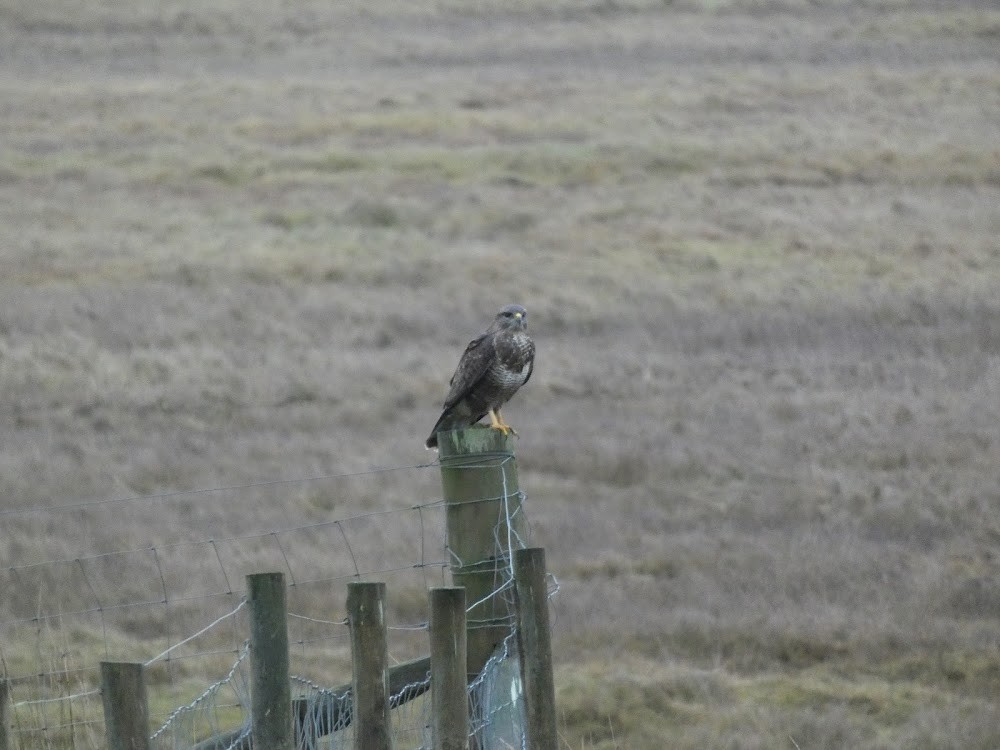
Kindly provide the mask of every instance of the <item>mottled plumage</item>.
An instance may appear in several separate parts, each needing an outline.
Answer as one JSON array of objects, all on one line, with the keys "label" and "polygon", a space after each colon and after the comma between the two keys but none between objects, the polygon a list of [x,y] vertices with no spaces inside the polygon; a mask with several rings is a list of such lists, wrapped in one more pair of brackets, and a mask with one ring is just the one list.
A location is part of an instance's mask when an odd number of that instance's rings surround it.
[{"label": "mottled plumage", "polygon": [[491,418],[491,427],[507,432],[513,429],[502,420],[499,410],[531,377],[536,347],[527,332],[527,311],[521,305],[508,305],[500,311],[488,329],[468,344],[450,381],[451,387],[444,404],[442,413],[426,442],[428,448],[437,447],[437,433],[473,425],[488,414]]}]

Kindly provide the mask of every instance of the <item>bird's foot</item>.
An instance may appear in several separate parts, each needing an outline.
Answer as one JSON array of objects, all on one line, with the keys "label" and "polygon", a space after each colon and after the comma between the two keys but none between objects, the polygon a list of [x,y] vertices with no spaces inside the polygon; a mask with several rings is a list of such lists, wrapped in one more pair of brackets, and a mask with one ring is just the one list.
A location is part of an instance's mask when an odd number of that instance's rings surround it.
[{"label": "bird's foot", "polygon": [[490,419],[490,427],[501,431],[505,435],[511,434],[517,437],[518,433],[513,428],[505,422],[499,412],[491,410],[489,413]]}]

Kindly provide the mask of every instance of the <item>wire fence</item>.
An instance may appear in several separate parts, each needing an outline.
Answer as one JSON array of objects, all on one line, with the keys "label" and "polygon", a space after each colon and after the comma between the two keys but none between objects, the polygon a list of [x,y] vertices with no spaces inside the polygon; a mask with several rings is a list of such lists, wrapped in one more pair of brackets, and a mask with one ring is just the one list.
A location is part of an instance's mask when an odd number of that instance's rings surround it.
[{"label": "wire fence", "polygon": [[[268,528],[251,528],[237,534],[133,544],[106,551],[81,550],[8,567],[2,571],[6,602],[0,628],[0,657],[11,695],[9,718],[15,748],[103,748],[104,725],[99,680],[99,661],[141,661],[150,697],[151,742],[154,748],[245,748],[250,729],[249,652],[244,577],[251,572],[281,571],[287,580],[289,644],[297,747],[348,748],[353,740],[347,691],[351,673],[351,648],[344,603],[347,581],[380,580],[387,582],[390,659],[398,663],[427,652],[427,588],[448,584],[447,568],[463,563],[448,546],[444,500],[434,497],[407,506],[370,510],[326,520]],[[0,511],[7,521],[27,519],[55,531],[62,524],[83,528],[111,525],[134,508],[160,503],[248,494],[247,511],[260,506],[260,492],[293,484],[374,479],[387,472],[402,472],[414,487],[439,482],[436,462],[296,480],[274,480],[233,486],[69,503],[55,507]],[[524,722],[513,621],[509,634],[470,689],[471,728],[481,747],[522,747]],[[498,562],[491,596],[510,607],[513,587],[512,550],[527,546],[518,519],[525,496],[518,491],[512,504],[504,473],[503,495],[470,502],[501,502],[493,537]],[[398,749],[430,746],[429,675],[397,690],[392,700],[394,739]],[[483,600],[468,602],[471,613]]]},{"label": "wire fence", "polygon": [[[427,588],[447,584],[447,570],[453,559],[447,545],[444,501],[435,496],[403,507],[370,510],[321,521],[247,530],[243,533],[128,546],[107,551],[74,550],[64,555],[6,567],[0,580],[7,599],[0,627],[0,656],[11,694],[9,718],[15,748],[103,748],[104,724],[99,686],[99,661],[108,660],[144,663],[154,748],[191,748],[212,737],[212,747],[238,747],[249,726],[248,654],[244,578],[250,572],[282,571],[288,584],[290,658],[294,703],[301,725],[297,734],[299,747],[341,747],[350,742],[350,727],[331,726],[332,708],[345,696],[329,686],[351,681],[350,637],[344,611],[345,583],[352,580],[386,580],[389,597],[390,659],[397,663],[427,652]],[[385,472],[403,472],[414,487],[438,482],[436,463],[294,480],[275,480],[235,486],[70,503],[56,507],[15,509],[0,515],[44,526],[113,524],[116,516],[138,506],[252,492],[247,511],[258,506],[261,492],[295,483],[333,483],[345,478],[375,478]],[[509,639],[471,689],[474,731],[481,735],[500,719],[504,746],[521,746],[517,689],[510,689],[518,668]],[[428,746],[429,695],[399,702],[393,713],[397,748]],[[512,548],[525,542],[505,532],[496,541],[500,559],[509,559]],[[512,580],[506,567],[496,576],[496,596],[509,596]],[[423,693],[427,685],[406,685],[401,693]],[[483,697],[504,693],[499,705]],[[497,528],[509,528],[510,517],[498,520]]]}]

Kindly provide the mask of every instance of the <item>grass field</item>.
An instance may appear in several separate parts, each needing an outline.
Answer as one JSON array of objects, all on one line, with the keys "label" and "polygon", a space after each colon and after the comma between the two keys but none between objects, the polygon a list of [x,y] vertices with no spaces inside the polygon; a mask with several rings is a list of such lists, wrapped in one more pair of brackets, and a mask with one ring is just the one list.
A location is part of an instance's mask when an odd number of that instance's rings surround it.
[{"label": "grass field", "polygon": [[[1000,12],[989,2],[675,0],[591,3],[529,0],[347,3],[222,0],[206,4],[37,1],[0,7],[0,491],[6,510],[419,463],[459,351],[507,301],[526,305],[539,352],[535,377],[509,407],[533,532],[561,586],[553,608],[560,735],[571,750],[691,748],[994,748],[1000,745],[1000,301]],[[4,517],[1,567],[292,525],[414,502],[412,476],[359,479],[334,501],[305,491],[259,490],[234,513],[227,503],[151,504],[81,525],[34,513]],[[8,642],[4,661],[28,667],[40,657]],[[37,593],[20,591],[0,603],[0,621]],[[407,544],[409,528],[382,528],[385,544]],[[295,550],[303,559],[330,554],[318,540]],[[45,592],[72,607],[75,591]],[[420,499],[439,492],[429,472]],[[152,621],[120,638],[156,632]]]}]

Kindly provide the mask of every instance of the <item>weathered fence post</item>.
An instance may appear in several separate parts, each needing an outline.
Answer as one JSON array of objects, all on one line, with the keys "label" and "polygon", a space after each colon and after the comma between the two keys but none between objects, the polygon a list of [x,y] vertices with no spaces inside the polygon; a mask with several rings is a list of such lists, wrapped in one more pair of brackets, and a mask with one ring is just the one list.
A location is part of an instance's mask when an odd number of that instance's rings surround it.
[{"label": "weathered fence post", "polygon": [[143,674],[143,664],[137,663],[100,662],[102,700],[108,745],[111,750],[149,750],[149,730],[148,709]]},{"label": "weathered fence post", "polygon": [[522,514],[516,461],[512,446],[512,437],[494,429],[473,427],[468,429],[439,433],[439,455],[444,500],[446,504],[447,543],[451,554],[451,570],[453,585],[465,588],[469,608],[467,623],[467,677],[471,679],[480,673],[489,658],[511,630],[511,612],[503,597],[493,593],[512,576],[511,561],[506,557],[508,546],[519,547],[526,526]]},{"label": "weathered fence post", "polygon": [[557,736],[552,656],[549,625],[545,556],[543,548],[530,548],[515,551],[514,558],[518,627],[518,639],[527,724],[527,747],[531,750],[546,750],[557,747]]},{"label": "weathered fence post", "polygon": [[466,666],[466,593],[464,588],[452,587],[430,589],[430,621],[432,720],[433,750],[467,750],[469,730]]},{"label": "weathered fence post", "polygon": [[351,640],[353,669],[353,716],[356,750],[392,750],[390,718],[388,674],[387,627],[385,607],[386,587],[382,582],[353,582],[348,584],[347,609]]},{"label": "weathered fence post", "polygon": [[0,750],[9,750],[10,746],[10,740],[8,732],[9,722],[10,684],[8,680],[0,678]]},{"label": "weathered fence post", "polygon": [[263,750],[294,750],[289,675],[289,647],[287,625],[287,602],[283,573],[248,574],[246,580],[251,622],[250,644],[251,658],[251,731],[253,747]]}]

